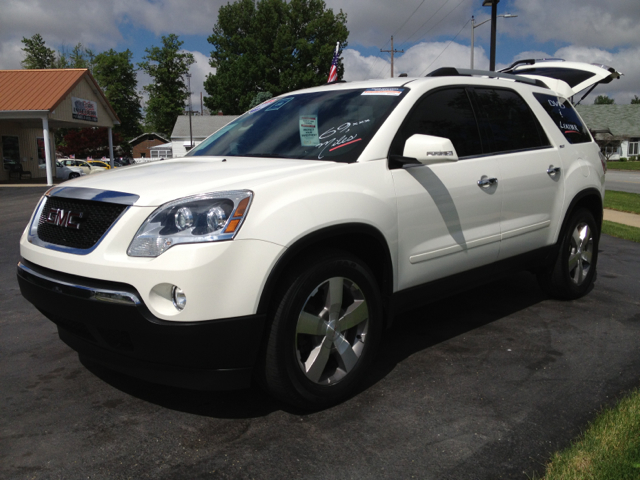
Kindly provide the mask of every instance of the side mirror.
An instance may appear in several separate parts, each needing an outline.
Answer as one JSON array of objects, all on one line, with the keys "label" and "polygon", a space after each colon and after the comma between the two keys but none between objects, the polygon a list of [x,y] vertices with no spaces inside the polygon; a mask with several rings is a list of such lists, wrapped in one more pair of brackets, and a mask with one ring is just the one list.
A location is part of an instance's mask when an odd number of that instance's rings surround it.
[{"label": "side mirror", "polygon": [[448,162],[454,162],[458,160],[457,154],[451,140],[446,138],[419,134],[415,134],[406,141],[403,153],[403,156],[417,159],[422,164],[430,164]]}]

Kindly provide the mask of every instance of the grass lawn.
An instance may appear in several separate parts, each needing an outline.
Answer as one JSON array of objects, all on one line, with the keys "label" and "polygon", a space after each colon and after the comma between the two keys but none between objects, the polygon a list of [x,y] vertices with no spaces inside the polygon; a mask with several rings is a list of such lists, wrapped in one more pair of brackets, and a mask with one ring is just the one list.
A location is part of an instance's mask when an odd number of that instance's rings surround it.
[{"label": "grass lawn", "polygon": [[611,409],[606,409],[590,424],[585,432],[565,450],[554,455],[547,466],[545,480],[631,480],[640,478],[640,390],[636,390]]},{"label": "grass lawn", "polygon": [[622,162],[617,161],[613,162],[607,162],[607,168],[613,170],[633,170],[637,171],[640,170],[640,161],[630,162]]},{"label": "grass lawn", "polygon": [[605,193],[604,204],[604,208],[633,213],[640,214],[640,194],[614,191],[607,190]]},{"label": "grass lawn", "polygon": [[[640,243],[640,228],[625,225],[604,220],[602,227],[602,233],[612,236]],[[640,480],[640,473],[638,477]]]}]

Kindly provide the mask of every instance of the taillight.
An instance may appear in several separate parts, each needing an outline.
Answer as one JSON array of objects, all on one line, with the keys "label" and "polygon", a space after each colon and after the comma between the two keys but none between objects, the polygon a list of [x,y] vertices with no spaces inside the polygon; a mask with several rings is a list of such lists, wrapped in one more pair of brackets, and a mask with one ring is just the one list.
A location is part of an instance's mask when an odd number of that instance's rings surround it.
[{"label": "taillight", "polygon": [[606,158],[601,151],[600,153],[599,151],[599,156],[603,169],[603,171],[606,175],[607,169],[607,162]]}]

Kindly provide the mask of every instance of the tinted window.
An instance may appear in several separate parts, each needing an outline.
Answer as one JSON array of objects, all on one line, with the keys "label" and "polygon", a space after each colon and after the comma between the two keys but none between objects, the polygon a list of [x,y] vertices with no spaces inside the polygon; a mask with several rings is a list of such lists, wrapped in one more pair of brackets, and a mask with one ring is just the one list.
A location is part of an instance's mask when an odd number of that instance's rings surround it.
[{"label": "tinted window", "polygon": [[532,111],[527,104],[516,92],[509,90],[476,88],[474,90],[477,96],[479,108],[478,116],[484,120],[488,128],[491,142],[491,151],[496,153],[548,146],[549,143]]},{"label": "tinted window", "polygon": [[516,74],[537,75],[548,77],[561,80],[573,87],[581,83],[595,75],[595,73],[576,69],[558,68],[528,68],[524,69],[517,69]]},{"label": "tinted window", "polygon": [[430,94],[418,101],[416,105],[407,118],[392,145],[391,154],[402,155],[406,140],[415,134],[423,134],[447,138],[451,140],[459,157],[482,154],[482,145],[477,124],[470,101],[464,88],[454,88],[438,91]]},{"label": "tinted window", "polygon": [[581,121],[577,113],[568,100],[560,97],[538,93],[534,93],[535,97],[549,115],[570,144],[591,142],[591,137],[587,129]]},{"label": "tinted window", "polygon": [[350,90],[334,90],[327,86],[326,91],[282,97],[270,100],[254,108],[212,135],[188,153],[187,156],[236,156],[269,157],[355,162],[382,123],[409,89],[399,87],[377,88]]}]

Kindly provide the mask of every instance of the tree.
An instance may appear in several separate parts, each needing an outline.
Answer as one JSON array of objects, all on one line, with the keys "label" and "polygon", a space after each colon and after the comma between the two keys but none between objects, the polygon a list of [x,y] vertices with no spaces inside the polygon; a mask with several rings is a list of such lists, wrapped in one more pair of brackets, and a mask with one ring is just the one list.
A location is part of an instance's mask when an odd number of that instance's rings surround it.
[{"label": "tree", "polygon": [[[93,75],[121,121],[121,125],[115,127],[114,131],[120,133],[125,141],[131,140],[142,133],[141,123],[142,119],[140,101],[141,99],[137,92],[137,80],[136,71],[132,59],[133,55],[131,51],[117,52],[112,49],[99,54],[93,59]],[[121,146],[128,150],[128,143]]]},{"label": "tree", "polygon": [[47,47],[44,40],[40,34],[36,34],[29,38],[23,37],[21,41],[24,45],[22,49],[25,54],[25,57],[21,64],[25,69],[43,69],[54,68],[56,60],[56,54],[54,50]]},{"label": "tree", "polygon": [[259,92],[253,99],[250,104],[249,103],[248,109],[252,109],[254,107],[272,98],[273,96],[271,92]]},{"label": "tree", "polygon": [[633,104],[640,104],[640,97],[637,96],[639,95],[634,95],[634,97],[631,101],[630,103]]},{"label": "tree", "polygon": [[178,35],[170,34],[162,37],[162,48],[154,46],[145,49],[146,55],[138,66],[153,79],[153,83],[143,88],[150,95],[146,108],[146,123],[154,131],[168,136],[173,129],[178,116],[183,113],[189,94],[183,78],[189,71],[189,67],[196,61],[191,53],[180,53],[180,48],[184,42],[178,40]]},{"label": "tree", "polygon": [[[108,129],[104,127],[92,128],[75,129],[68,131],[64,138],[64,145],[57,147],[64,155],[74,155],[78,158],[85,158],[89,156],[96,158],[100,158],[104,156],[109,157],[108,138]],[[113,140],[114,144],[118,144],[123,141],[118,133],[113,133]]]},{"label": "tree", "polygon": [[615,100],[612,98],[610,98],[606,95],[598,95],[595,100],[593,104],[600,105],[607,105],[614,104]]},{"label": "tree", "polygon": [[[226,114],[239,114],[247,110],[257,93],[269,91],[275,96],[292,90],[320,85],[326,82],[336,44],[341,41],[341,49],[347,46],[346,14],[341,11],[335,15],[332,9],[327,9],[324,0],[258,0],[240,0],[219,8],[218,21],[207,41],[214,46],[209,64],[217,69],[216,74],[208,76],[205,82],[205,89],[209,95],[205,100],[205,104],[213,113],[221,110]],[[338,77],[342,77],[344,68],[340,60],[338,67]]]}]

